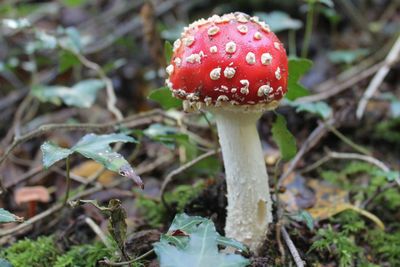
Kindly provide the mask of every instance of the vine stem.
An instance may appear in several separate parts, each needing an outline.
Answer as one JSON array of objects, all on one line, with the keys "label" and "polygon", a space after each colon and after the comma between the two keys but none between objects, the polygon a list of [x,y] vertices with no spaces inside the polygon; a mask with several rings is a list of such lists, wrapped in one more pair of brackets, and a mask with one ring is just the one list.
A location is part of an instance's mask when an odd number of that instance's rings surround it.
[{"label": "vine stem", "polygon": [[150,255],[154,252],[154,249],[152,249],[147,252],[143,254],[140,256],[128,261],[120,262],[113,262],[106,258],[102,261],[106,264],[110,266],[129,266],[130,264],[145,258]]},{"label": "vine stem", "polygon": [[69,155],[66,159],[66,190],[64,199],[63,204],[63,206],[66,206],[69,198],[70,188],[71,184],[70,173],[70,159]]},{"label": "vine stem", "polygon": [[312,32],[313,24],[314,13],[315,9],[315,5],[314,1],[307,1],[309,2],[308,6],[309,8],[307,14],[306,23],[306,27],[303,42],[302,48],[301,55],[302,58],[306,58],[308,54],[309,46]]}]

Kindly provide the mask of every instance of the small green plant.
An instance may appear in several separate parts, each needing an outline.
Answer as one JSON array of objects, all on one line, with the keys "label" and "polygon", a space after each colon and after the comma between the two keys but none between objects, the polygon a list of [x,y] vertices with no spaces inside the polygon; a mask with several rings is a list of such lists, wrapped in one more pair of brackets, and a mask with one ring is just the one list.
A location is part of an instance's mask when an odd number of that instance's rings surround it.
[{"label": "small green plant", "polygon": [[54,239],[51,235],[47,237],[40,237],[36,240],[25,239],[17,242],[11,246],[0,253],[0,258],[4,258],[10,262],[13,267],[24,267],[28,266],[27,263],[31,267],[53,267],[55,262],[57,258],[61,253],[55,244]]},{"label": "small green plant", "polygon": [[229,254],[220,252],[218,246],[231,247],[243,251],[247,251],[246,247],[239,242],[219,235],[212,221],[208,219],[197,216],[189,216],[183,213],[176,215],[167,233],[160,236],[160,242],[154,243],[154,250],[159,260],[161,267],[173,266],[178,267],[194,266],[199,267],[207,266],[234,267],[241,267],[248,266],[249,260],[240,255],[234,254]]},{"label": "small green plant", "polygon": [[386,266],[400,266],[400,230],[393,233],[386,233],[379,229],[374,229],[366,233],[366,240],[369,245],[373,248],[372,253],[377,262],[387,262],[390,264]]},{"label": "small green plant", "polygon": [[113,256],[113,251],[105,247],[102,243],[97,242],[93,244],[87,244],[75,246],[71,247],[69,251],[62,255],[58,257],[55,263],[54,262],[54,267],[93,267],[98,266],[97,262],[105,257],[110,258]]},{"label": "small green plant", "polygon": [[334,255],[338,259],[340,267],[352,266],[355,259],[360,250],[351,238],[347,236],[345,232],[337,232],[333,230],[331,225],[328,225],[328,228],[324,229],[319,229],[317,234],[318,240],[313,243],[310,250],[324,251],[327,250],[329,253]]},{"label": "small green plant", "polygon": [[[168,204],[176,209],[176,212],[183,212],[185,205],[198,196],[205,186],[204,182],[201,180],[193,185],[182,185],[178,186],[171,192],[167,192],[165,195],[165,199]],[[141,213],[149,224],[150,226],[155,227],[160,227],[165,220],[168,213],[166,207],[159,201],[155,199],[151,199],[139,193],[136,204]]]}]

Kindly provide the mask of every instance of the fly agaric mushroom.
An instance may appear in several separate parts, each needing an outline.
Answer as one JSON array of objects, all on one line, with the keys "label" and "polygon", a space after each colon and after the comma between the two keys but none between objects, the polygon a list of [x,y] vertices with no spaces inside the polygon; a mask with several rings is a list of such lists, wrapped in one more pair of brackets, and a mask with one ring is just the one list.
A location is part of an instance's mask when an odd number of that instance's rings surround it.
[{"label": "fly agaric mushroom", "polygon": [[257,17],[251,17],[242,13],[231,13],[221,16],[215,15],[207,19],[201,19],[186,27],[178,40],[174,42],[171,64],[165,69],[169,76],[166,83],[174,96],[183,100],[183,108],[188,111],[204,108],[215,115],[226,175],[228,205],[225,231],[227,236],[247,244],[254,252],[260,247],[266,236],[268,225],[272,220],[271,199],[269,191],[268,178],[260,140],[255,123],[264,111],[275,109],[287,90],[288,70],[287,56],[282,44],[268,26]]},{"label": "fly agaric mushroom", "polygon": [[33,217],[36,213],[36,209],[37,203],[38,202],[48,203],[50,200],[50,195],[46,187],[40,186],[32,186],[30,187],[23,187],[16,190],[14,198],[17,205],[20,205],[24,203],[28,203],[28,216],[29,218]]}]

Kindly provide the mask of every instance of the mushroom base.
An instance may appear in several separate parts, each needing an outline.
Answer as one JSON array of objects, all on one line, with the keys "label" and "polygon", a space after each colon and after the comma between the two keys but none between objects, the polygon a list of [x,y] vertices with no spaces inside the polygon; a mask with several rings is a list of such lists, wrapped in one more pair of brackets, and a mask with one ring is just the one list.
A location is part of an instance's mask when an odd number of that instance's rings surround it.
[{"label": "mushroom base", "polygon": [[272,211],[267,172],[261,144],[258,132],[257,133],[256,123],[261,114],[256,112],[246,113],[232,112],[225,110],[218,110],[214,109],[213,112],[216,117],[219,139],[222,150],[223,157],[226,175],[228,205],[227,208],[227,217],[225,229],[226,236],[237,240],[249,246],[253,252],[257,252],[265,239],[268,228],[268,224],[272,221]]}]

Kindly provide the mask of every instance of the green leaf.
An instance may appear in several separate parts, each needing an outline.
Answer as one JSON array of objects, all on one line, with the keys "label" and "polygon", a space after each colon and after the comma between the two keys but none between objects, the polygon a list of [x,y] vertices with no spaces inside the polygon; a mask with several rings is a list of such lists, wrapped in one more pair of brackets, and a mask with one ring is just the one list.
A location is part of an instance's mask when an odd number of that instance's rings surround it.
[{"label": "green leaf", "polygon": [[148,97],[149,99],[159,103],[161,105],[163,109],[167,110],[173,108],[178,108],[182,106],[182,100],[173,97],[168,87],[162,87],[157,89],[156,89],[151,92]]},{"label": "green leaf", "polygon": [[318,0],[316,1],[322,4],[324,4],[329,7],[332,8],[334,7],[334,2],[331,0]]},{"label": "green leaf", "polygon": [[64,51],[60,51],[59,56],[59,73],[63,73],[68,70],[74,66],[79,65],[80,63],[79,59],[72,53],[68,51],[62,50]]},{"label": "green leaf", "polygon": [[261,12],[256,12],[255,15],[256,16],[268,23],[272,31],[276,33],[281,31],[290,30],[296,30],[301,29],[303,25],[302,21],[295,19],[291,18],[290,15],[284,12],[280,11],[274,11],[269,13]]},{"label": "green leaf", "polygon": [[74,151],[71,150],[66,148],[62,148],[55,144],[51,142],[45,142],[40,147],[43,154],[43,164],[45,168],[49,168],[51,166],[55,163],[63,159],[64,159],[73,153]]},{"label": "green leaf", "polygon": [[169,63],[171,60],[171,59],[173,52],[173,47],[171,43],[169,41],[165,41],[164,46],[164,50],[166,62],[168,65]]},{"label": "green leaf", "polygon": [[121,142],[131,142],[136,143],[137,141],[133,138],[124,134],[116,134],[98,135],[91,133],[81,138],[76,145],[69,149],[60,147],[49,142],[45,142],[41,147],[43,155],[43,163],[45,167],[49,167],[56,162],[65,158],[75,152],[76,152],[88,158],[95,160],[111,171],[117,172],[121,175],[132,179],[137,185],[144,186],[139,176],[134,171],[130,164],[118,153],[111,150],[110,143]]},{"label": "green leaf", "polygon": [[397,179],[400,179],[400,172],[396,171],[390,171],[386,172],[382,170],[375,170],[373,174],[377,176],[381,176],[385,177],[389,182],[393,181]]},{"label": "green leaf", "polygon": [[[188,266],[199,267],[207,266],[220,267],[240,267],[249,265],[249,260],[240,255],[220,253],[218,250],[218,241],[219,235],[216,231],[214,225],[211,220],[195,216],[191,217],[184,214],[177,214],[167,234],[162,236],[160,242],[154,243],[154,249],[159,259],[160,267],[184,267]],[[184,235],[173,235],[175,230],[180,230]]]},{"label": "green leaf", "polygon": [[291,102],[289,105],[296,107],[296,112],[301,112],[303,111],[315,114],[321,118],[326,120],[327,119],[331,116],[332,112],[332,110],[330,106],[326,103],[321,101],[317,102],[305,103],[301,103]]},{"label": "green leaf", "polygon": [[314,222],[313,218],[310,213],[304,210],[302,210],[297,213],[293,215],[291,215],[291,218],[295,220],[300,222],[304,222],[308,228],[308,229],[312,231],[314,228]]},{"label": "green leaf", "polygon": [[328,57],[331,62],[337,64],[341,63],[350,64],[361,58],[365,56],[369,53],[369,49],[356,49],[354,50],[340,50],[332,51],[328,53]]},{"label": "green leaf", "polygon": [[77,83],[71,88],[66,87],[62,86],[48,86],[40,85],[33,87],[31,93],[42,102],[48,102],[52,103],[59,106],[62,102],[69,106],[72,106],[84,108],[88,108],[93,105],[96,98],[97,91],[104,88],[105,85],[103,81],[95,79],[89,79]]},{"label": "green leaf", "polygon": [[22,221],[23,219],[17,216],[2,208],[0,208],[0,223],[1,223],[18,222]]},{"label": "green leaf", "polygon": [[288,91],[286,95],[285,96],[286,98],[292,101],[300,97],[306,96],[309,95],[309,91],[304,86],[299,83],[299,79],[312,68],[312,61],[307,59],[301,58],[292,58],[290,59],[289,60],[289,70],[288,87]]},{"label": "green leaf", "polygon": [[400,117],[400,101],[398,100],[394,100],[393,102],[392,100],[390,106],[391,114],[393,118]]},{"label": "green leaf", "polygon": [[26,28],[31,26],[31,24],[28,19],[24,18],[19,18],[21,19],[4,19],[1,21],[3,26],[7,27],[11,29],[21,29]]},{"label": "green leaf", "polygon": [[63,4],[68,7],[72,8],[76,8],[86,3],[88,1],[86,0],[61,0],[62,4]]},{"label": "green leaf", "polygon": [[13,267],[11,263],[4,259],[0,258],[0,267]]},{"label": "green leaf", "polygon": [[248,251],[247,247],[238,241],[234,239],[229,238],[222,236],[218,236],[216,240],[216,241],[218,244],[219,245],[227,247],[231,247],[235,248],[244,252],[248,252]]},{"label": "green leaf", "polygon": [[282,159],[286,161],[289,160],[294,157],[297,151],[296,145],[296,141],[294,137],[291,133],[287,128],[286,122],[285,118],[281,115],[277,113],[277,118],[272,127],[272,133],[274,141],[276,142],[280,150],[281,155]]},{"label": "green leaf", "polygon": [[82,45],[80,33],[75,27],[69,27],[65,29],[66,37],[68,38],[64,41],[63,39],[65,45],[66,45],[74,51],[76,52],[80,52],[82,49]]}]

